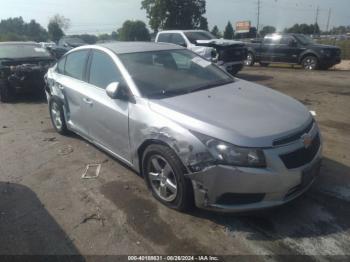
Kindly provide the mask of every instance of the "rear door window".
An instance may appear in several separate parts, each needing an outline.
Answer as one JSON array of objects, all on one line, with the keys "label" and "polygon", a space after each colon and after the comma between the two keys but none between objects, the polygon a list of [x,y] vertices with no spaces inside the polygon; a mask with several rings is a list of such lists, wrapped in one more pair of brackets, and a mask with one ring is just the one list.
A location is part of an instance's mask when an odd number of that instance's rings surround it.
[{"label": "rear door window", "polygon": [[266,37],[265,39],[264,37],[263,44],[270,44],[275,45],[280,44],[280,42],[281,38],[279,37]]},{"label": "rear door window", "polygon": [[93,85],[104,89],[110,84],[114,82],[122,82],[123,80],[122,74],[121,74],[116,65],[112,59],[109,55],[101,51],[92,51],[92,57],[89,76],[89,83]]},{"label": "rear door window", "polygon": [[157,41],[157,42],[161,42],[170,43],[170,38],[171,34],[166,33],[162,33],[160,34],[159,35]]},{"label": "rear door window", "polygon": [[81,51],[76,51],[67,55],[66,59],[65,68],[64,73],[65,71],[65,75],[72,77],[76,79],[84,81],[85,75],[85,71],[87,59],[89,52],[89,50],[79,50]]},{"label": "rear door window", "polygon": [[280,44],[283,45],[288,45],[293,42],[294,39],[290,36],[283,36],[280,41]]},{"label": "rear door window", "polygon": [[171,37],[171,43],[179,45],[183,45],[186,44],[185,40],[182,35],[177,33],[173,33]]}]

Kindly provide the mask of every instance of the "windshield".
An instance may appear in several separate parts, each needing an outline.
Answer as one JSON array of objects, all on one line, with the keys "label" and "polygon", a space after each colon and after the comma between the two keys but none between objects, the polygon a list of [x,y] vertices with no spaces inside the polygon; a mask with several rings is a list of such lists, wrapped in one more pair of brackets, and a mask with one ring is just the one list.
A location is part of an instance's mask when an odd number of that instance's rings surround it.
[{"label": "windshield", "polygon": [[213,65],[208,61],[187,50],[167,50],[165,51],[158,51],[124,54],[119,56],[141,93],[144,97],[153,98],[161,98],[189,93],[230,83],[234,81],[230,75]]},{"label": "windshield", "polygon": [[315,44],[314,40],[309,36],[305,35],[295,35],[295,36],[299,41],[301,44],[306,45]]},{"label": "windshield", "polygon": [[195,31],[191,32],[186,32],[184,33],[191,43],[196,44],[196,41],[199,40],[207,40],[216,39],[216,37],[210,33],[205,31]]},{"label": "windshield", "polygon": [[0,47],[0,59],[3,58],[7,58],[16,59],[21,58],[40,57],[44,57],[42,58],[50,57],[50,55],[47,50],[38,45],[32,44],[34,45],[26,44],[1,44]]}]

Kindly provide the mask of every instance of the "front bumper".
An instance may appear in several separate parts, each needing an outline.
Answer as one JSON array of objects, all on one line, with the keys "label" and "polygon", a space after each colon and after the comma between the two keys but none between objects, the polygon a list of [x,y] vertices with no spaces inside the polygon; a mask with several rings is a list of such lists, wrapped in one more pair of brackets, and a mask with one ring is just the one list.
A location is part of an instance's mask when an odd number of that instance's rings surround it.
[{"label": "front bumper", "polygon": [[[309,163],[297,168],[289,169],[285,166],[280,157],[281,154],[292,152],[303,146],[301,140],[289,145],[264,150],[265,156],[267,163],[267,168],[257,168],[237,167],[220,165],[209,167],[202,171],[197,173],[190,174],[194,190],[195,202],[197,207],[204,209],[225,212],[235,212],[248,211],[278,206],[286,203],[296,198],[309,189],[318,174],[321,163],[322,153],[322,142],[313,158]],[[314,138],[319,133],[318,128],[315,126],[311,132]]]},{"label": "front bumper", "polygon": [[244,65],[244,61],[234,61],[236,62],[222,63],[218,63],[218,66],[222,69],[227,71],[228,72],[237,72],[241,70],[242,70],[242,69]]},{"label": "front bumper", "polygon": [[337,64],[341,63],[341,59],[340,55],[338,58],[338,56],[334,57],[325,57],[325,56],[320,59],[320,65],[323,66],[333,66]]}]

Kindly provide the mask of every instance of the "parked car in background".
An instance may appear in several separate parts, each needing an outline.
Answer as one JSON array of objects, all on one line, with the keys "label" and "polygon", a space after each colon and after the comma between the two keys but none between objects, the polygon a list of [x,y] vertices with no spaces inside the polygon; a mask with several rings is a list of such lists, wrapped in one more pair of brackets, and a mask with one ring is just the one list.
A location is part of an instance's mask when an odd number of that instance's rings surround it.
[{"label": "parked car in background", "polygon": [[262,66],[267,66],[271,63],[286,63],[302,65],[303,68],[308,70],[327,69],[341,62],[341,49],[335,46],[325,45],[315,43],[311,37],[301,34],[269,34],[259,41],[255,41],[247,44],[248,50],[247,60],[245,62],[245,66],[251,66],[258,62]]},{"label": "parked car in background", "polygon": [[77,47],[85,45],[87,45],[88,44],[81,39],[76,37],[71,37],[67,36],[60,39],[57,46],[49,47],[48,48],[48,49],[53,56],[57,59],[58,59],[64,55],[65,53],[74,48]]},{"label": "parked car in background", "polygon": [[41,45],[33,42],[2,42],[0,45],[0,102],[9,102],[13,100],[18,92],[31,92],[44,94],[44,76],[49,68],[55,60],[46,49],[42,48]]},{"label": "parked car in background", "polygon": [[228,72],[234,75],[242,69],[247,55],[247,50],[244,43],[232,40],[218,39],[209,32],[201,30],[172,30],[168,31],[163,31],[158,33],[154,42],[163,42],[176,44],[187,48],[197,53],[208,60],[215,62],[219,66]]},{"label": "parked car in background", "polygon": [[141,173],[155,198],[169,207],[180,210],[188,209],[193,201],[198,207],[212,210],[231,211],[250,210],[281,205],[299,196],[309,188],[317,176],[320,166],[322,146],[321,136],[317,123],[304,105],[290,97],[268,88],[235,78],[200,56],[178,45],[144,42],[119,42],[106,44],[80,47],[67,53],[47,73],[47,95],[52,122],[55,129],[62,134],[73,131]]}]

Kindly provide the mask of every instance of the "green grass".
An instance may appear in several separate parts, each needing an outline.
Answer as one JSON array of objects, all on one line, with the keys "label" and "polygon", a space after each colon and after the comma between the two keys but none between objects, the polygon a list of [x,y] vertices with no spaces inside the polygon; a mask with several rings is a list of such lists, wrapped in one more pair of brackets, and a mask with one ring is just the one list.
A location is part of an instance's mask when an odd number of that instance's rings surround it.
[{"label": "green grass", "polygon": [[338,46],[341,50],[342,54],[342,59],[350,59],[350,39],[344,40],[340,40],[326,39],[318,40],[318,42],[321,44],[325,44]]}]

